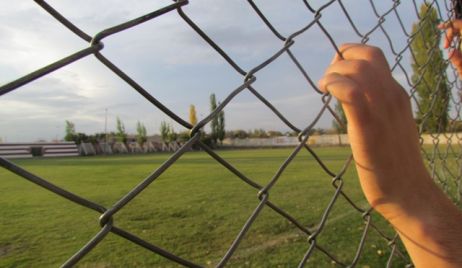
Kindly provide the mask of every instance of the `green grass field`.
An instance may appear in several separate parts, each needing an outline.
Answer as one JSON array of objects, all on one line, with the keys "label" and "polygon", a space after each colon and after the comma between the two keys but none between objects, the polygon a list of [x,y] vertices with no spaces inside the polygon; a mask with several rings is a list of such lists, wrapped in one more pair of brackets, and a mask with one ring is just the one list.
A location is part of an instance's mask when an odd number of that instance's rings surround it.
[{"label": "green grass field", "polygon": [[[114,216],[114,221],[116,225],[182,257],[204,266],[211,267],[218,263],[258,203],[257,192],[203,152],[188,152],[135,199]],[[76,252],[99,230],[98,218],[99,214],[61,198],[1,168],[0,176],[0,267],[57,267]],[[170,154],[163,153],[150,155],[14,160],[20,166],[68,190],[105,206],[109,207],[167,159]],[[293,267],[297,265],[308,248],[307,236],[266,206],[227,265],[231,267]],[[311,228],[315,228],[334,193],[330,178],[307,151],[303,150],[288,167],[270,193],[270,200]],[[352,208],[343,198],[339,196],[323,232],[318,237],[318,243],[345,263],[351,262],[354,257],[364,226],[361,214]],[[179,267],[176,264],[111,233],[79,263],[79,267]],[[290,153],[290,149],[217,151],[221,156],[250,178],[262,184],[267,183]],[[384,267],[390,252],[386,242],[372,229],[368,236],[358,267]],[[339,171],[350,153],[349,148],[316,148],[315,150],[328,167],[335,172]],[[359,205],[367,207],[359,186],[353,164],[344,177],[344,191]],[[336,267],[323,253],[316,250],[307,267]],[[393,235],[391,228],[374,213],[373,220],[389,237]],[[397,257],[393,267],[403,267],[404,262]]]}]

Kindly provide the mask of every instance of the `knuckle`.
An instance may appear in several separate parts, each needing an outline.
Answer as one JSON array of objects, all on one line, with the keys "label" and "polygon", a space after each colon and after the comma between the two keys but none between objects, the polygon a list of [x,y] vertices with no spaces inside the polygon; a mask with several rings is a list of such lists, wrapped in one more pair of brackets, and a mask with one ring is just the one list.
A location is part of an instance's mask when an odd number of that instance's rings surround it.
[{"label": "knuckle", "polygon": [[354,73],[357,74],[362,75],[368,73],[370,70],[370,63],[369,61],[360,59],[355,61],[352,67]]},{"label": "knuckle", "polygon": [[340,45],[339,50],[340,52],[344,52],[344,51],[352,46],[352,44],[350,43],[344,43]]},{"label": "knuckle", "polygon": [[379,58],[385,58],[383,51],[378,47],[372,46],[368,46],[366,50],[366,55],[367,53],[368,58],[374,59]]},{"label": "knuckle", "polygon": [[350,51],[357,51],[362,49],[365,45],[356,43],[344,43],[338,48],[340,53],[344,54]]}]

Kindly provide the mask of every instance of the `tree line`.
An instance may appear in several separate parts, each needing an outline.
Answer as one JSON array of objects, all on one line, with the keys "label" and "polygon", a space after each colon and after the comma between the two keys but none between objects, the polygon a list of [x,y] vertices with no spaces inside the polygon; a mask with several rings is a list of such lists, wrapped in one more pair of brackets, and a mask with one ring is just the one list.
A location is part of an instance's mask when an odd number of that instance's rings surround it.
[{"label": "tree line", "polygon": [[[81,132],[77,132],[74,123],[68,120],[65,121],[65,141],[73,141],[79,144],[83,142],[88,142],[95,143],[103,141],[108,142],[120,142],[126,144],[129,136],[121,119],[117,116],[116,123],[116,132],[112,131],[108,133],[97,133],[90,135]],[[214,147],[222,144],[226,135],[225,126],[225,114],[223,110],[216,112],[216,116],[213,117],[210,123],[211,133],[202,133],[201,140],[208,145]],[[185,142],[190,139],[190,131],[184,131],[176,132],[172,125],[162,120],[159,131],[162,140],[166,145],[176,142]],[[146,128],[144,124],[138,121],[136,125],[136,134],[135,136],[137,144],[142,145],[146,142],[148,137]],[[197,124],[197,117],[196,110],[194,105],[190,105],[189,112],[189,120],[191,125],[194,126]],[[217,101],[215,94],[210,94],[210,112],[213,113],[221,103]]]},{"label": "tree line", "polygon": [[[88,134],[76,131],[75,124],[67,119],[65,122],[65,132],[64,141],[73,141],[77,144],[84,142],[96,143],[104,141],[105,142],[113,142],[115,141],[124,143],[128,143],[128,134],[125,129],[125,125],[119,117],[117,117],[116,122],[116,131],[106,132],[101,132],[93,134]],[[142,144],[147,141],[147,132],[146,128],[144,124],[138,121],[136,125],[136,134],[135,136],[137,143]]]},{"label": "tree line", "polygon": [[[210,96],[210,113],[216,113],[216,116],[213,117],[210,123],[210,133],[202,132],[200,138],[202,142],[212,147],[216,147],[222,145],[225,137],[225,114],[223,110],[215,112],[220,104],[220,102],[217,103],[216,95],[213,92]],[[173,142],[186,142],[190,137],[190,131],[184,131],[177,133],[171,124],[164,121],[162,121],[160,125],[160,134],[162,141],[168,145]],[[189,123],[193,126],[197,125],[197,115],[196,111],[195,106],[191,104],[189,108]]]}]

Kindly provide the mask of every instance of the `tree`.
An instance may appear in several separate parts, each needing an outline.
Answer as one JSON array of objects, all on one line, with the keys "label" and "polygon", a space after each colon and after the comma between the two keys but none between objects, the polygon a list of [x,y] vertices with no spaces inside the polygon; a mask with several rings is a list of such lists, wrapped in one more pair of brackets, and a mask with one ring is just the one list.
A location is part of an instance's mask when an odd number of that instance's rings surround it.
[{"label": "tree", "polygon": [[66,120],[65,123],[65,135],[64,140],[67,141],[75,141],[76,132],[75,129],[75,124],[70,121]]},{"label": "tree", "polygon": [[346,116],[340,102],[337,101],[334,109],[337,116],[340,121],[340,122],[336,119],[334,118],[332,122],[334,128],[337,132],[339,134],[343,134],[347,133],[347,127],[346,129],[347,124],[347,121]]},{"label": "tree", "polygon": [[124,124],[123,123],[119,117],[117,117],[116,126],[116,137],[118,142],[126,143],[127,141],[127,134],[125,130]]},{"label": "tree", "polygon": [[294,131],[286,131],[284,134],[285,136],[290,137],[296,137],[298,136],[298,132]]},{"label": "tree", "polygon": [[223,141],[225,137],[225,123],[224,112],[225,111],[221,110],[218,115],[217,135],[217,139],[220,141],[220,144],[223,144]]},{"label": "tree", "polygon": [[166,145],[167,143],[167,145],[178,140],[178,135],[170,124],[164,121],[162,121],[160,127],[161,138]]},{"label": "tree", "polygon": [[169,136],[170,127],[168,123],[164,121],[162,121],[160,125],[160,129],[161,139],[162,139],[164,143],[168,144],[169,143],[168,139],[169,139],[168,135]]},{"label": "tree", "polygon": [[197,119],[195,106],[191,104],[189,110],[189,123],[194,126],[195,125],[197,124]]},{"label": "tree", "polygon": [[277,137],[284,136],[284,134],[282,132],[273,130],[269,130],[268,132],[267,130],[267,135],[270,137]]},{"label": "tree", "polygon": [[[218,116],[214,116],[211,121],[211,137],[212,141],[216,144],[217,143],[218,135]],[[217,107],[216,97],[214,93],[213,92],[210,96],[210,110],[212,114],[216,109]]]},{"label": "tree", "polygon": [[326,130],[320,127],[321,128],[317,128],[313,129],[313,135],[322,135],[326,134]]},{"label": "tree", "polygon": [[136,139],[137,139],[137,143],[141,146],[147,141],[147,133],[146,128],[143,124],[138,121],[137,124],[136,128],[137,132]]},{"label": "tree", "polygon": [[[209,147],[211,147],[215,146],[215,144],[211,137],[212,136],[206,133],[204,133],[200,136],[200,140],[201,142]],[[199,146],[198,148],[200,148]]]},{"label": "tree", "polygon": [[178,138],[178,134],[175,131],[171,125],[170,126],[169,124],[167,137],[168,143],[176,142]]},{"label": "tree", "polygon": [[72,140],[73,141],[77,144],[79,144],[89,142],[89,138],[88,137],[85,133],[82,133],[78,132],[80,133],[75,133]]},{"label": "tree", "polygon": [[252,131],[250,131],[250,135],[248,135],[252,138],[268,138],[269,136],[265,130],[263,129],[255,129]]},{"label": "tree", "polygon": [[234,138],[243,139],[248,138],[249,134],[248,135],[247,131],[240,129],[236,130],[226,131],[226,135],[225,136],[229,138]]},{"label": "tree", "polygon": [[441,33],[436,29],[439,23],[438,14],[434,7],[424,2],[420,8],[419,14],[420,18],[418,22],[413,24],[412,30],[412,34],[415,38],[411,44],[412,64],[413,73],[412,80],[416,90],[418,103],[417,117],[417,121],[420,125],[420,129],[425,132],[438,132],[445,131],[448,124],[448,114],[450,93],[445,72],[447,65],[443,58],[443,54],[439,46],[441,37]]},{"label": "tree", "polygon": [[[178,141],[183,143],[187,142],[190,138],[190,132],[188,131],[182,131],[178,133],[177,138]],[[194,145],[193,146],[194,148]]]}]

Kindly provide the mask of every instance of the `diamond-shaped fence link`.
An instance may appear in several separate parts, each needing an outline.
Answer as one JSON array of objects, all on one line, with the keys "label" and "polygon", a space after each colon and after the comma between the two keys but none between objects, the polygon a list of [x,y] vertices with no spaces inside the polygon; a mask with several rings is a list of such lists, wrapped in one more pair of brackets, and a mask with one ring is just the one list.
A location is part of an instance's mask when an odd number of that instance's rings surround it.
[{"label": "diamond-shaped fence link", "polygon": [[[363,208],[354,202],[343,190],[344,184],[343,175],[352,165],[352,156],[346,158],[342,170],[334,171],[329,169],[308,143],[309,134],[323,114],[327,113],[340,120],[333,106],[332,96],[321,93],[311,75],[303,66],[291,50],[298,37],[314,29],[322,32],[327,39],[325,46],[332,46],[332,52],[340,53],[336,41],[323,22],[323,13],[334,6],[339,7],[349,24],[343,27],[351,27],[356,35],[350,37],[352,42],[368,43],[372,35],[382,35],[386,40],[384,49],[392,53],[394,60],[390,64],[393,73],[403,72],[406,84],[402,85],[407,88],[414,106],[418,111],[420,108],[416,87],[421,86],[427,87],[433,97],[438,94],[439,86],[435,87],[427,81],[425,70],[437,64],[447,64],[447,71],[437,77],[438,84],[446,83],[454,93],[449,96],[449,101],[452,111],[449,117],[449,129],[430,134],[432,145],[425,145],[422,137],[422,153],[433,177],[456,203],[460,202],[462,192],[461,179],[461,158],[462,134],[456,132],[457,123],[460,119],[461,97],[458,93],[461,87],[456,70],[445,60],[441,63],[435,63],[431,59],[424,63],[416,61],[412,45],[424,26],[419,24],[413,33],[409,32],[402,19],[404,15],[400,10],[401,0],[389,0],[389,9],[380,12],[374,0],[365,1],[373,11],[376,19],[369,23],[367,30],[360,30],[342,0],[323,1],[316,5],[307,0],[302,0],[311,21],[298,30],[286,36],[281,33],[260,8],[264,1],[247,0],[254,13],[281,43],[280,49],[259,64],[248,70],[243,68],[199,26],[188,15],[182,8],[191,3],[187,0],[177,0],[169,5],[136,18],[103,30],[93,36],[87,34],[44,0],[35,0],[38,6],[47,12],[70,31],[87,42],[88,46],[70,55],[0,87],[0,96],[7,94],[39,78],[84,58],[93,56],[163,113],[190,131],[190,139],[158,168],[109,208],[61,188],[4,158],[0,158],[0,166],[39,186],[76,204],[97,212],[101,214],[99,221],[101,228],[84,246],[64,263],[62,267],[69,267],[76,264],[110,233],[114,234],[138,245],[175,263],[189,267],[201,267],[201,265],[170,252],[117,226],[112,218],[136,197],[192,147],[200,148],[244,183],[255,190],[259,202],[224,255],[218,263],[216,267],[224,267],[236,251],[249,230],[264,208],[271,209],[306,235],[309,246],[303,257],[299,262],[299,267],[305,266],[315,251],[322,253],[335,264],[342,267],[354,267],[362,255],[368,234],[374,232],[387,241],[391,252],[384,266],[391,267],[396,257],[410,263],[406,253],[402,252],[397,245],[399,238],[396,234],[392,236],[387,235],[373,221],[371,216],[372,208]],[[104,49],[103,40],[109,36],[125,31],[171,12],[177,12],[180,18],[227,62],[238,74],[242,75],[242,84],[231,91],[216,109],[195,125],[192,125],[162,103],[102,53]],[[244,174],[200,140],[204,127],[215,117],[238,95],[247,90],[266,106],[289,128],[298,133],[299,143],[266,185],[259,184]],[[307,150],[314,158],[325,173],[332,178],[331,184],[335,190],[329,203],[325,205],[321,219],[315,224],[316,228],[310,228],[269,199],[271,191],[287,167],[301,150]],[[301,75],[312,89],[319,94],[319,99],[323,104],[316,117],[303,128],[298,128],[292,123],[267,99],[254,86],[260,70],[264,69],[283,54],[287,55],[296,67]],[[363,219],[365,224],[353,259],[347,260],[336,257],[336,253],[326,249],[319,240],[334,204],[341,198],[346,200],[354,211]],[[421,1],[412,0],[416,17],[419,17],[419,7],[424,2],[436,9],[441,22],[460,16],[460,2],[447,0]],[[400,27],[393,29],[402,33],[406,38],[405,42],[396,42],[384,24],[390,19],[397,20]],[[406,57],[414,58],[422,72],[420,77],[409,73],[408,68],[402,60]],[[441,53],[440,46],[426,48],[429,55]],[[432,110],[423,115],[420,126],[424,126]],[[425,128],[421,127],[419,131],[423,134]],[[435,35],[439,34],[435,28]]]}]

